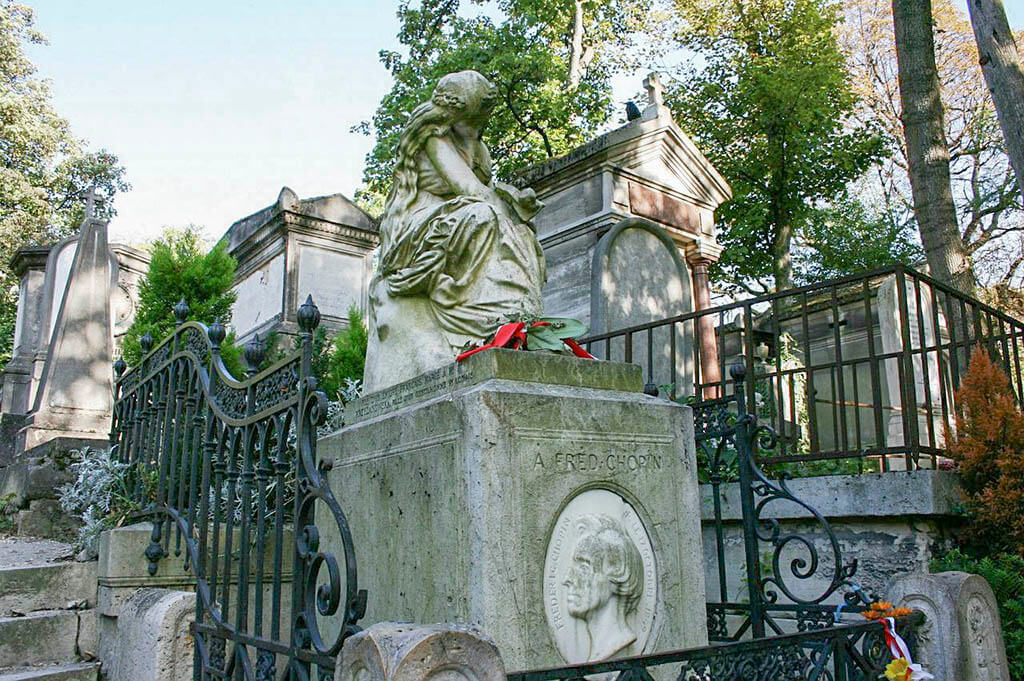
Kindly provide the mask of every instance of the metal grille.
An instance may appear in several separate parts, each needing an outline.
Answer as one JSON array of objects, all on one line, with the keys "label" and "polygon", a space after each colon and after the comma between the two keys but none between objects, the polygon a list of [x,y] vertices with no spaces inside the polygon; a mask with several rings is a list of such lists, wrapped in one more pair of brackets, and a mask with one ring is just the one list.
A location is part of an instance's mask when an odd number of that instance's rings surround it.
[{"label": "metal grille", "polygon": [[864,472],[941,467],[950,436],[955,435],[955,394],[974,351],[986,351],[1007,374],[1019,401],[1024,402],[1024,323],[905,266],[894,266],[693,312],[588,337],[582,344],[601,358],[637,363],[643,368],[648,391],[697,403],[730,395],[733,387],[726,368],[737,363],[744,365],[747,411],[774,427],[779,436],[773,449],[760,451],[762,464],[798,464],[793,473]]},{"label": "metal grille", "polygon": [[[146,551],[150,574],[156,574],[165,558],[177,558],[197,582],[194,679],[277,680],[333,679],[334,662],[345,638],[359,630],[356,624],[365,612],[366,593],[358,589],[354,548],[345,515],[331,492],[325,476],[331,465],[316,456],[317,427],[326,417],[327,401],[311,372],[312,335],[321,317],[310,297],[298,312],[300,351],[259,373],[264,351],[257,339],[244,349],[249,372],[241,381],[228,371],[219,352],[226,333],[223,325],[185,322],[189,309],[183,301],[174,307],[178,328],[155,349],[150,338],[142,338],[144,359],[131,371],[119,360],[111,441],[119,460],[129,465],[129,488],[137,504],[154,520],[151,541]],[[321,549],[320,537],[326,525],[341,538],[342,556]],[[331,621],[331,636],[320,629],[328,617]]]}]

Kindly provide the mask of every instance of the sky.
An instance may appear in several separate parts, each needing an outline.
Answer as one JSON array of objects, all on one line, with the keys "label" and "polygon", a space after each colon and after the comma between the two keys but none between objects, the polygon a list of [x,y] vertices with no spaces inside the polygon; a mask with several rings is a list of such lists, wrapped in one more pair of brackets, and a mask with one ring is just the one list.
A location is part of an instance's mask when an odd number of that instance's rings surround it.
[{"label": "sky", "polygon": [[[380,99],[390,89],[390,76],[377,59],[380,49],[397,49],[397,0],[274,0],[179,0],[173,3],[148,0],[25,0],[36,12],[37,27],[49,39],[49,45],[28,48],[41,76],[51,80],[55,110],[71,121],[73,133],[89,142],[90,150],[105,148],[118,155],[133,189],[114,200],[118,214],[110,224],[111,239],[136,244],[157,237],[165,226],[201,225],[209,238],[218,238],[232,222],[273,203],[285,184],[303,198],[339,192],[351,197],[361,182],[363,162],[373,140],[349,129],[372,116]],[[641,73],[621,75],[612,82],[618,102],[640,90]],[[1024,0],[1003,0],[1013,27],[1024,25]]]}]

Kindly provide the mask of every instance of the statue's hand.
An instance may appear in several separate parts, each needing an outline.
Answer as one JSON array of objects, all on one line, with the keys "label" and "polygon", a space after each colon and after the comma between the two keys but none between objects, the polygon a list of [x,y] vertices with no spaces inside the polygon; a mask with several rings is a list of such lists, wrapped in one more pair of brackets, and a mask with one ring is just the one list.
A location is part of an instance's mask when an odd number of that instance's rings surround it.
[{"label": "statue's hand", "polygon": [[529,188],[520,190],[513,186],[505,183],[497,182],[494,186],[495,192],[512,207],[521,220],[528,223],[543,207],[543,203],[538,200],[533,189]]}]

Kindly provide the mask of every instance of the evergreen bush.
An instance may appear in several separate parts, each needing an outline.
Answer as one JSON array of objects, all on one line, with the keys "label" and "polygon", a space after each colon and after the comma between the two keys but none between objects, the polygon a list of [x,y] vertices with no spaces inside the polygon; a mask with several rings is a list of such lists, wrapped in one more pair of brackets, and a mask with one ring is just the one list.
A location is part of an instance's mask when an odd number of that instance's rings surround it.
[{"label": "evergreen bush", "polygon": [[[227,327],[231,317],[231,308],[237,296],[231,288],[235,277],[236,261],[228,254],[226,243],[220,242],[207,252],[200,233],[191,225],[183,230],[168,229],[152,246],[149,269],[139,287],[139,307],[134,320],[125,335],[122,347],[123,357],[129,366],[135,366],[142,357],[140,339],[148,333],[152,336],[154,347],[170,334],[176,326],[173,311],[174,304],[183,299],[189,304],[188,319],[210,324],[217,318]],[[234,345],[233,331],[222,345],[222,356],[229,369],[238,377],[242,377],[241,350]]]},{"label": "evergreen bush", "polygon": [[949,454],[957,464],[965,497],[968,526],[962,542],[969,551],[981,556],[1005,552],[1024,557],[1024,416],[1015,401],[1008,376],[981,350],[974,353],[955,399],[957,407],[956,438],[949,449]]},{"label": "evergreen bush", "polygon": [[1011,676],[1016,681],[1024,680],[1024,558],[1010,554],[1000,554],[988,557],[974,558],[959,550],[954,550],[932,561],[931,568],[932,572],[959,571],[983,576],[992,588],[997,600]]}]

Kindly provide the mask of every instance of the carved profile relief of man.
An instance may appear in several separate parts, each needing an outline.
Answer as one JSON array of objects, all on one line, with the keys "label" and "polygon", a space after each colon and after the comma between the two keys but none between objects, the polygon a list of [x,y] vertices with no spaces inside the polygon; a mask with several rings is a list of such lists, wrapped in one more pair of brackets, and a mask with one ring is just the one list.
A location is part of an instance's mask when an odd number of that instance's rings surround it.
[{"label": "carved profile relief of man", "polygon": [[586,662],[608,659],[622,652],[636,641],[637,636],[628,623],[628,617],[636,611],[643,592],[643,565],[640,553],[624,528],[610,516],[602,514],[580,516],[577,522],[578,535],[565,580],[567,610],[569,614],[585,623],[590,643]]}]

